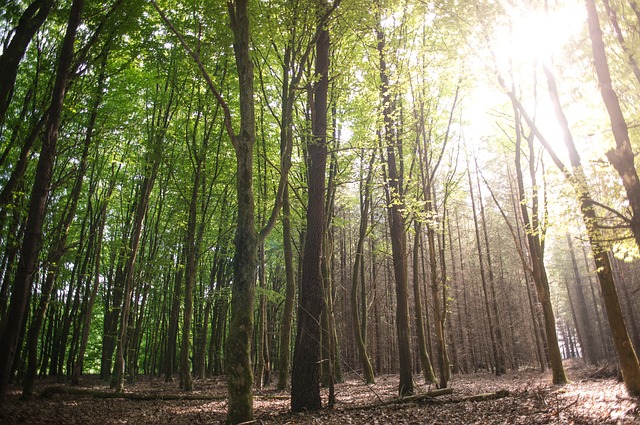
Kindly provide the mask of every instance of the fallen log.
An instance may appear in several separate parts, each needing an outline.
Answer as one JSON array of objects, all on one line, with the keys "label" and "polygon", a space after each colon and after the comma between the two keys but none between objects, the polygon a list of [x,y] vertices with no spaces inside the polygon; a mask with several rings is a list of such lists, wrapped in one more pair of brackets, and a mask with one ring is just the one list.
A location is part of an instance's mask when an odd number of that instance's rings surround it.
[{"label": "fallen log", "polygon": [[[222,401],[227,399],[227,396],[217,396],[202,394],[148,393],[118,393],[111,391],[106,391],[83,388],[56,385],[44,388],[38,395],[42,398],[46,398],[56,394],[60,394],[84,396],[107,399],[122,399],[144,401],[167,400],[177,400],[196,401],[200,400],[211,401]],[[281,400],[287,400],[290,396],[264,395],[253,395],[258,398]]]}]

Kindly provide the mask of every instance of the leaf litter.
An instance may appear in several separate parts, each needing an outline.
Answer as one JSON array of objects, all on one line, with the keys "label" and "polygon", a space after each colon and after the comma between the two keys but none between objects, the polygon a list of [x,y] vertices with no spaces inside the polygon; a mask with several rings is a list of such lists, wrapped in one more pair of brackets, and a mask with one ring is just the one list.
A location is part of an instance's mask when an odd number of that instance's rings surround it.
[{"label": "leaf litter", "polygon": [[[500,376],[484,373],[454,375],[450,384],[454,393],[404,402],[388,403],[397,398],[398,377],[394,375],[378,376],[374,385],[367,385],[356,376],[350,376],[342,383],[335,384],[337,402],[334,408],[312,412],[290,413],[287,391],[277,391],[273,384],[254,392],[255,424],[454,424],[640,424],[640,398],[628,396],[623,385],[607,367],[599,368],[586,366],[580,361],[565,362],[571,383],[562,386],[550,384],[550,374],[532,370],[513,372]],[[128,386],[121,398],[114,398],[107,385],[95,377],[84,377],[81,385],[70,392],[50,378],[39,381],[35,391],[41,395],[25,401],[20,398],[20,386],[11,387],[0,413],[0,424],[223,424],[226,416],[226,381],[220,377],[194,380],[194,392],[184,393],[179,390],[177,382],[166,382],[161,378],[142,377]],[[471,396],[498,392],[498,397],[479,401],[465,400]],[[435,387],[416,382],[416,394],[434,391]],[[323,389],[323,400],[327,400],[327,390]]]}]

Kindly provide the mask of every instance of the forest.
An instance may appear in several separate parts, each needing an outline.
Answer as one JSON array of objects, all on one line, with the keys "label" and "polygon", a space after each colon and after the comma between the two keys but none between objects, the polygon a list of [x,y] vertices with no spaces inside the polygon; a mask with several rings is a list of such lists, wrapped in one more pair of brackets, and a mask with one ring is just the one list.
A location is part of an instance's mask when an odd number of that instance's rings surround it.
[{"label": "forest", "polygon": [[634,0],[66,0],[4,0],[0,14],[0,423],[425,423],[425,416],[451,423],[619,423],[633,423],[640,416],[640,187],[635,156],[640,146],[640,8]]}]

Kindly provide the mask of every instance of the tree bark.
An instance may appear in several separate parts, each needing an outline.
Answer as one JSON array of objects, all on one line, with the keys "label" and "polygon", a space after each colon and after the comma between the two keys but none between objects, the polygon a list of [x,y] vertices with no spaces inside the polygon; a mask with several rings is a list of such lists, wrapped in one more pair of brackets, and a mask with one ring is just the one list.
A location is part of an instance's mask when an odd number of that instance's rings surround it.
[{"label": "tree bark", "polygon": [[590,364],[597,364],[598,359],[597,354],[597,348],[595,344],[594,328],[591,326],[591,322],[585,296],[583,289],[583,285],[578,266],[571,236],[567,232],[566,238],[574,276],[575,290],[577,297],[578,307],[576,310],[577,319],[581,321],[581,325],[583,337],[583,344],[581,344],[585,361]]},{"label": "tree bark", "polygon": [[502,368],[500,364],[500,348],[498,346],[494,331],[494,325],[487,287],[486,276],[485,278],[484,259],[482,253],[482,246],[480,236],[480,228],[479,226],[476,208],[476,203],[473,191],[473,186],[471,176],[470,168],[469,165],[467,170],[471,201],[471,205],[474,221],[475,236],[478,253],[478,258],[480,269],[480,277],[482,284],[484,306],[487,317],[487,322],[489,333],[491,347],[496,374],[499,375]]}]

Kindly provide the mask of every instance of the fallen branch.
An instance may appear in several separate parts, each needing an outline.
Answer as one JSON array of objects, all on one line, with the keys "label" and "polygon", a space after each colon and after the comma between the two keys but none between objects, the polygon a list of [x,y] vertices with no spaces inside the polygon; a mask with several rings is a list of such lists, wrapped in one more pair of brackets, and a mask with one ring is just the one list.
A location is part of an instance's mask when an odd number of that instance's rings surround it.
[{"label": "fallen branch", "polygon": [[453,398],[445,401],[438,401],[441,403],[457,403],[471,401],[476,402],[492,400],[503,398],[509,395],[509,390],[500,390],[492,393],[486,393],[475,395],[457,398]]},{"label": "fallen branch", "polygon": [[[57,385],[44,388],[40,393],[40,397],[45,398],[49,397],[55,394],[62,394],[84,396],[107,399],[123,399],[143,401],[166,400],[187,400],[191,401],[196,400],[221,401],[226,400],[228,396],[217,396],[202,394],[177,394],[155,393],[118,393],[110,391],[105,391]],[[269,399],[288,400],[289,396],[265,395],[256,395],[253,397]]]},{"label": "fallen branch", "polygon": [[350,406],[344,410],[354,410],[374,408],[387,406],[397,404],[402,404],[427,400],[431,400],[438,396],[445,395],[449,395],[453,393],[453,388],[444,388],[424,393],[411,395],[399,398],[396,398],[375,403],[366,405]]},{"label": "fallen branch", "polygon": [[453,393],[453,389],[449,388],[445,388],[426,393],[388,400],[372,404],[365,405],[351,406],[344,410],[352,410],[369,409],[388,406],[391,405],[397,405],[409,403],[420,402],[432,404],[443,404],[469,402],[479,402],[498,399],[506,397],[509,395],[509,391],[505,390],[501,390],[491,393],[486,393],[462,397],[456,397],[443,400],[434,398],[443,395],[449,395]]}]

